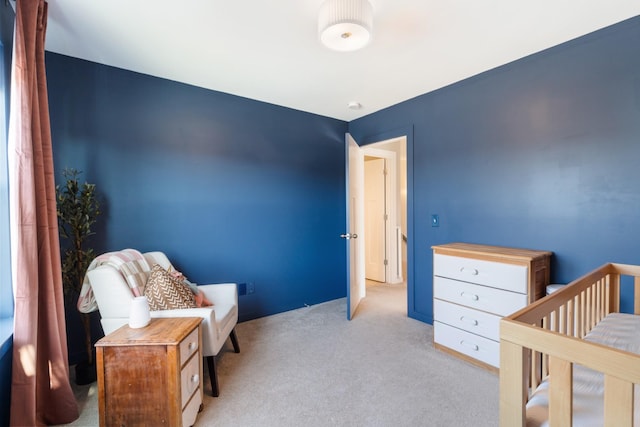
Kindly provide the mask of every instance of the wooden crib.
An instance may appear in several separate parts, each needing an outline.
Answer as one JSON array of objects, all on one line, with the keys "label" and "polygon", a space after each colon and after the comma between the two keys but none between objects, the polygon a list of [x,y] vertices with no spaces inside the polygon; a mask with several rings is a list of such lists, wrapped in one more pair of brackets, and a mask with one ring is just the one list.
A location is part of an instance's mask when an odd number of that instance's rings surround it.
[{"label": "wooden crib", "polygon": [[[640,354],[590,341],[589,333],[609,314],[619,312],[621,276],[634,276],[634,310],[636,315],[640,314],[640,266],[617,264],[607,264],[578,279],[550,295],[501,320],[500,329],[500,426],[507,427],[543,424],[537,420],[533,422],[527,412],[527,402],[544,380],[548,404],[544,414],[550,426],[572,426],[574,414],[574,373],[576,369],[597,371],[603,374],[603,397],[601,401],[602,426],[634,426],[634,393],[638,412],[640,393],[633,384],[640,384]],[[640,320],[640,316],[624,315],[632,321]],[[636,412],[635,425],[640,425],[640,418]]]}]

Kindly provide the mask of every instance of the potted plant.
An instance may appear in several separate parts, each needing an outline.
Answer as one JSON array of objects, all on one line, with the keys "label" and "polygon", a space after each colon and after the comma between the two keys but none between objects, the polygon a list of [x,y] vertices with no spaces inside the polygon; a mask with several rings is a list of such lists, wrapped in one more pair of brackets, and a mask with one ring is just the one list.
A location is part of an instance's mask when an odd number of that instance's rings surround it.
[{"label": "potted plant", "polygon": [[[62,274],[64,293],[69,296],[77,298],[82,287],[86,270],[95,256],[93,248],[85,248],[86,239],[94,233],[91,228],[100,213],[95,184],[84,183],[80,185],[79,176],[82,172],[75,169],[66,169],[62,172],[65,179],[64,186],[56,185],[57,214],[60,236],[68,241],[62,253]],[[87,357],[86,364],[76,364],[76,382],[86,384],[95,381],[95,372],[91,334],[91,319],[89,313],[78,313],[83,324],[85,346]],[[78,372],[86,368],[87,372]]]}]

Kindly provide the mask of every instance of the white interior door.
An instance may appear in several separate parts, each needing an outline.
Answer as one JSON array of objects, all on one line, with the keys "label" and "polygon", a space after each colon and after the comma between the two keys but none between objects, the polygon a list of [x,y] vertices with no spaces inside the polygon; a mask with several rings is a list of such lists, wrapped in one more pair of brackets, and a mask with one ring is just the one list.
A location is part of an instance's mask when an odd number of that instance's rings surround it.
[{"label": "white interior door", "polygon": [[364,189],[365,211],[365,278],[380,282],[386,282],[386,227],[387,217],[385,195],[385,159],[381,158],[367,158],[364,162]]},{"label": "white interior door", "polygon": [[[402,159],[400,144],[392,143],[390,148],[386,148],[388,144],[384,142],[364,146],[362,150],[365,158],[365,168],[372,158],[384,159],[385,163],[384,167],[385,171],[383,183],[378,184],[384,187],[382,191],[385,203],[384,214],[386,214],[385,227],[385,235],[382,239],[384,253],[385,267],[384,280],[379,280],[390,284],[403,283],[403,256],[402,227],[404,215],[403,201],[403,188],[407,186],[399,180],[398,173],[402,164],[398,159]],[[374,245],[371,241],[369,226],[369,204],[365,201],[365,239],[367,248]],[[369,258],[367,254],[366,275],[367,279],[371,278],[369,274]],[[370,179],[365,171],[365,189],[368,188]],[[365,191],[365,199],[368,200],[367,196]]]},{"label": "white interior door", "polygon": [[345,238],[347,249],[347,319],[352,319],[360,302],[366,294],[364,260],[364,170],[364,155],[355,140],[347,133],[345,138],[346,154],[345,152],[346,174],[347,214],[346,222],[347,230],[341,237]]}]

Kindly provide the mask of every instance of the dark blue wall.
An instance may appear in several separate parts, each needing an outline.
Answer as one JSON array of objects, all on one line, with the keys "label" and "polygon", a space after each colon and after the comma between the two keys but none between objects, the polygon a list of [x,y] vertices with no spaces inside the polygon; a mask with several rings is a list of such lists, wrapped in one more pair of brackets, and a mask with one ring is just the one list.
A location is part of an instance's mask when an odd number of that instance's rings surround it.
[{"label": "dark blue wall", "polygon": [[[456,241],[519,247],[554,251],[551,280],[562,283],[570,281],[606,262],[640,263],[640,16],[389,108],[350,123],[349,130],[358,141],[374,141],[379,134],[400,127],[413,129],[413,197],[414,233],[409,236],[415,252],[414,256],[411,316],[432,322],[432,245]],[[440,214],[440,228],[430,227],[430,214]],[[631,306],[630,297],[625,294],[625,310]]]},{"label": "dark blue wall", "polygon": [[240,297],[240,319],[245,320],[342,297],[346,294],[346,261],[344,241],[339,238],[345,223],[344,146],[345,122],[49,53],[46,57],[55,168],[59,175],[66,166],[84,170],[84,179],[96,184],[103,201],[104,213],[100,218],[93,244],[99,252],[131,247],[144,251],[162,250],[189,279],[202,284],[228,281],[254,284],[256,293]]}]

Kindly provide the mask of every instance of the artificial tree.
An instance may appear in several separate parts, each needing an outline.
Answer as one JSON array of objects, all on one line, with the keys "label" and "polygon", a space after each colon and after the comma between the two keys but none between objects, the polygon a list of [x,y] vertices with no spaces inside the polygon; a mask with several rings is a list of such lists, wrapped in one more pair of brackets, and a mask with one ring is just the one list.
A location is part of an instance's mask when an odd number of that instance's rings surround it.
[{"label": "artificial tree", "polygon": [[[82,172],[72,168],[63,170],[65,181],[64,185],[56,185],[57,213],[60,236],[70,242],[64,246],[62,258],[62,274],[64,291],[67,296],[79,296],[83,284],[85,273],[91,262],[96,256],[92,248],[85,248],[86,239],[94,233],[91,228],[100,213],[98,200],[96,196],[96,185],[85,182],[80,185],[79,176]],[[91,320],[88,313],[79,313],[83,325],[85,336],[85,345],[88,365],[93,365],[93,356],[91,334]]]}]

